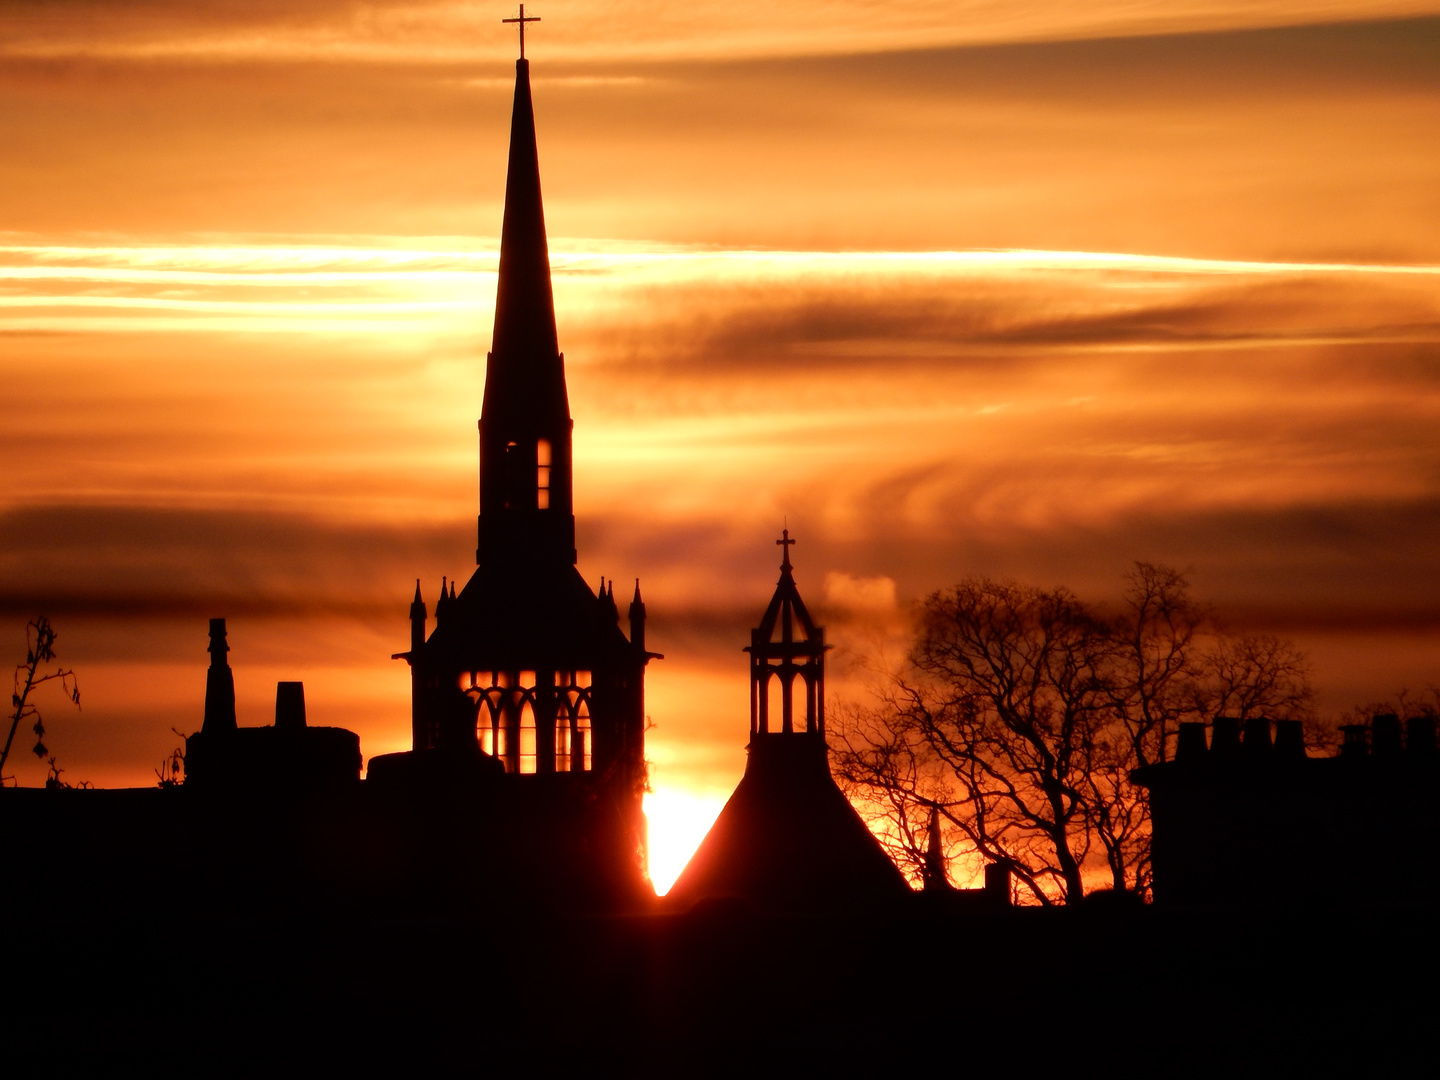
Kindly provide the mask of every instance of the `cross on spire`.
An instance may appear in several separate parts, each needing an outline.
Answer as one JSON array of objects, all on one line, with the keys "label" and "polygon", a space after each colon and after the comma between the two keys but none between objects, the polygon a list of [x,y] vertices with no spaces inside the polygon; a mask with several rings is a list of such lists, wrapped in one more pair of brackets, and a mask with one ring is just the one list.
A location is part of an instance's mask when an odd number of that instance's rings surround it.
[{"label": "cross on spire", "polygon": [[502,19],[502,23],[513,23],[518,24],[519,32],[520,58],[525,59],[525,40],[524,27],[526,23],[541,21],[539,17],[526,17],[524,11],[524,4],[519,4],[519,17]]},{"label": "cross on spire", "polygon": [[782,539],[776,539],[777,546],[782,546],[783,550],[782,570],[788,570],[792,569],[789,557],[789,547],[794,545],[796,541],[789,538],[788,528],[782,530]]}]

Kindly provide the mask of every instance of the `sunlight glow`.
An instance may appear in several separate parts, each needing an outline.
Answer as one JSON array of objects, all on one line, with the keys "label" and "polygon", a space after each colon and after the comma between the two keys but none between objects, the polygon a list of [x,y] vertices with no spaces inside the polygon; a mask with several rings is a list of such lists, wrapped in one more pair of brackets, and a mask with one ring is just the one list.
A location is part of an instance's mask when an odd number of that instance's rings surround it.
[{"label": "sunlight glow", "polygon": [[[0,331],[178,331],[467,335],[483,332],[492,311],[498,251],[487,245],[471,250],[330,245],[56,246],[15,244],[0,246]],[[1049,276],[1062,285],[1106,290],[1105,304],[1129,303],[1129,288],[1195,286],[1215,277],[1435,278],[1440,266],[1320,262],[1222,260],[1105,252],[1011,250],[842,252],[729,249],[573,240],[559,242],[551,258],[557,294],[571,320],[627,314],[637,288],[754,290],[761,283],[791,290],[838,283],[854,288],[893,288],[911,280],[1036,283],[1037,276]],[[852,337],[796,344],[797,354],[862,355],[882,349],[890,356],[944,352],[947,344]],[[1111,342],[1107,348],[1164,348],[1164,344]]]},{"label": "sunlight glow", "polygon": [[644,808],[648,823],[650,877],[657,895],[664,895],[672,886],[717,818],[726,801],[726,795],[688,789],[660,788],[644,795]]}]

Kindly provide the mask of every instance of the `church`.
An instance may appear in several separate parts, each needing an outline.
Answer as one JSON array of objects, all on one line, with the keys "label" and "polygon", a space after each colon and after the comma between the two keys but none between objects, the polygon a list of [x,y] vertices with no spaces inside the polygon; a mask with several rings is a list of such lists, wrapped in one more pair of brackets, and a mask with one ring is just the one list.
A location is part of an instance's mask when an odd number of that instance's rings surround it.
[{"label": "church", "polygon": [[594,592],[576,568],[571,413],[554,309],[528,60],[517,61],[492,347],[488,353],[479,431],[480,467],[476,570],[460,591],[443,583],[434,605],[433,628],[419,582],[410,609],[410,648],[397,655],[410,669],[412,750],[371,759],[366,784],[377,798],[400,798],[412,804],[458,788],[486,794],[482,819],[474,822],[478,852],[490,851],[528,880],[548,883],[563,893],[598,888],[612,900],[637,899],[647,888],[643,800],[646,665],[658,656],[645,648],[645,608],[637,579],[622,628],[613,580]]}]

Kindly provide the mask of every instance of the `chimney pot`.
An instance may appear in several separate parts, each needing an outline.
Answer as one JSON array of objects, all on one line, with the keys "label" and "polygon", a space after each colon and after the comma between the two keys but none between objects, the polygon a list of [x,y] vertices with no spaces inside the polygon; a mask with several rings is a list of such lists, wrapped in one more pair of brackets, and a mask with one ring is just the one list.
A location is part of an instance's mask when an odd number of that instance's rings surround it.
[{"label": "chimney pot", "polygon": [[296,681],[288,682],[283,681],[277,683],[275,726],[277,730],[293,731],[305,729],[307,725],[303,686],[303,682]]},{"label": "chimney pot", "polygon": [[1408,753],[1419,755],[1433,755],[1435,751],[1435,718],[1431,716],[1418,716],[1410,718],[1406,721],[1406,749]]},{"label": "chimney pot", "polygon": [[1193,763],[1197,764],[1203,759],[1207,749],[1205,725],[1203,722],[1182,722],[1179,727],[1175,761],[1188,764]]},{"label": "chimney pot", "polygon": [[1268,717],[1249,717],[1245,722],[1244,729],[1244,750],[1247,757],[1262,756],[1268,755],[1272,748],[1270,722]]},{"label": "chimney pot", "polygon": [[1276,721],[1275,740],[1275,750],[1277,757],[1287,761],[1303,760],[1307,757],[1304,744],[1303,721],[1296,719],[1284,719]]},{"label": "chimney pot", "polygon": [[1210,752],[1219,758],[1230,759],[1237,755],[1241,749],[1240,736],[1240,720],[1234,717],[1218,716],[1213,720]]},{"label": "chimney pot", "polygon": [[1343,738],[1341,749],[1341,758],[1365,758],[1368,754],[1367,731],[1366,725],[1360,724],[1348,724],[1341,727]]},{"label": "chimney pot", "polygon": [[1387,758],[1398,756],[1402,751],[1400,718],[1394,714],[1379,714],[1372,717],[1371,732],[1371,751],[1374,756]]}]

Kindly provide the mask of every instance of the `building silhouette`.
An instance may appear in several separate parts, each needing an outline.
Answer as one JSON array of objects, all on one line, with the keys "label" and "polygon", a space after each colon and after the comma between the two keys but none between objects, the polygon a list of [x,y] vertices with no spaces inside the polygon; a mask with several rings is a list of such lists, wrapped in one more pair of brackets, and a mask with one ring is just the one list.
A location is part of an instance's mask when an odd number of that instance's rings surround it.
[{"label": "building silhouette", "polygon": [[1440,868],[1433,856],[1440,843],[1440,764],[1433,717],[1412,717],[1404,727],[1395,715],[1378,715],[1367,725],[1347,725],[1338,757],[1309,758],[1300,720],[1218,717],[1211,723],[1182,723],[1174,760],[1137,770],[1132,778],[1150,791],[1154,899],[1161,905],[1210,907],[1273,906],[1297,909],[1336,906],[1434,905],[1440,892]]},{"label": "building silhouette", "polygon": [[477,569],[459,592],[442,582],[432,630],[419,582],[410,609],[410,649],[403,653],[412,681],[412,751],[372,758],[367,781],[376,788],[417,797],[440,787],[474,787],[490,791],[483,849],[506,829],[521,830],[532,840],[526,853],[507,848],[506,860],[557,873],[576,850],[614,859],[639,888],[645,872],[644,668],[656,655],[645,651],[645,609],[637,579],[628,608],[629,637],[622,631],[613,581],[594,592],[578,571],[573,507],[572,422],[552,294],[528,61],[517,62],[492,349],[488,354],[479,432],[480,466]]},{"label": "building silhouette", "polygon": [[207,675],[204,717],[201,731],[187,737],[184,760],[186,785],[205,792],[268,789],[292,792],[341,791],[359,785],[362,760],[359,735],[346,729],[307,726],[303,682],[278,682],[274,726],[240,728],[236,718],[234,681],[227,657],[229,649],[224,618],[210,619],[210,663]]},{"label": "building silhouette", "polygon": [[747,766],[740,783],[666,897],[680,908],[708,899],[737,898],[762,909],[801,913],[900,899],[911,892],[903,877],[838,787],[829,770],[825,728],[825,644],[823,628],[814,623],[794,581],[788,548],[795,543],[785,531],[777,542],[783,549],[780,577],[773,596],[745,651],[750,655],[750,722]]}]

